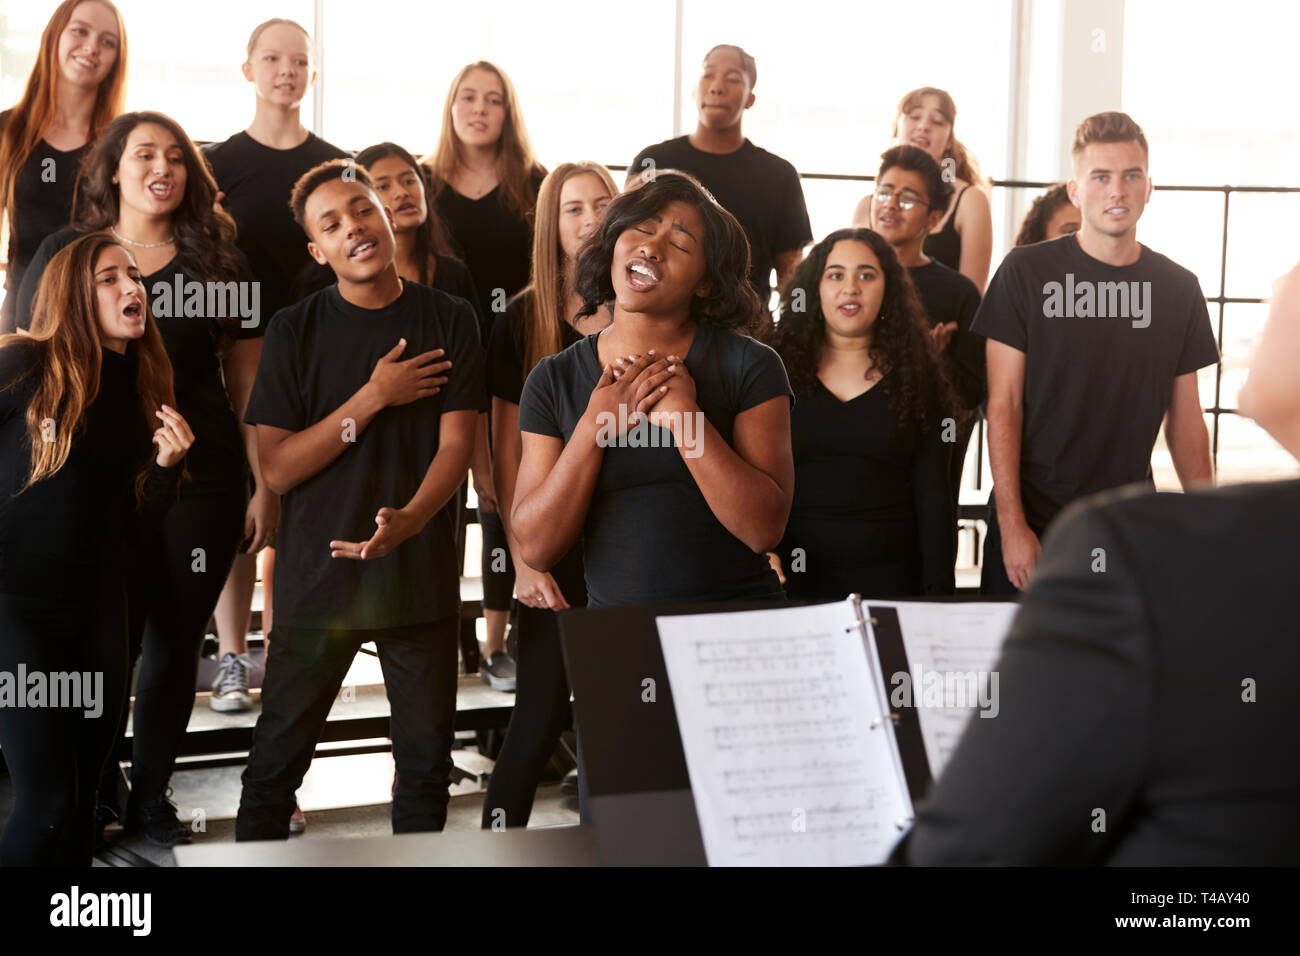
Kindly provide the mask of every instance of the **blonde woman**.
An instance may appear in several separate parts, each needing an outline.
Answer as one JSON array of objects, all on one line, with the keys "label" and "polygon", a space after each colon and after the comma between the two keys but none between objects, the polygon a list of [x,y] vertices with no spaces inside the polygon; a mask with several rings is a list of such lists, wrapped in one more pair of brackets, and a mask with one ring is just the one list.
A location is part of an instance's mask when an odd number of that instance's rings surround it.
[{"label": "blonde woman", "polygon": [[[913,145],[925,150],[939,163],[946,180],[954,186],[953,197],[945,214],[926,239],[923,250],[926,255],[961,273],[975,283],[982,295],[987,284],[992,254],[992,221],[986,181],[981,174],[975,157],[955,134],[956,105],[950,94],[942,89],[923,87],[907,93],[899,103],[892,135],[894,145]],[[869,226],[871,198],[866,196],[859,204],[853,219],[855,225]]]},{"label": "blonde woman", "polygon": [[24,270],[45,236],[69,224],[81,161],[89,145],[124,108],[127,59],[125,30],[120,13],[109,0],[63,0],[44,28],[36,60],[23,95],[15,107],[0,114],[0,209],[9,232],[5,286],[9,293],[0,312],[0,332],[14,331],[13,295],[19,289]]},{"label": "blonde woman", "polygon": [[[492,399],[494,428],[493,475],[506,531],[523,449],[518,425],[519,403],[525,379],[538,361],[607,326],[613,317],[607,308],[579,318],[584,301],[575,289],[574,272],[578,252],[599,226],[604,210],[618,191],[607,169],[593,162],[563,163],[543,180],[538,196],[531,281],[495,322],[489,342],[487,380]],[[508,826],[527,826],[538,781],[568,720],[569,694],[555,612],[563,608],[585,606],[586,596],[581,547],[575,546],[548,574],[515,559],[519,666],[515,714],[495,765],[484,804],[483,825],[489,828],[499,819]]]},{"label": "blonde woman", "polygon": [[[448,89],[437,147],[423,162],[428,168],[437,215],[450,233],[454,249],[472,274],[484,318],[481,339],[486,342],[491,331],[490,318],[505,311],[506,302],[529,281],[533,235],[532,224],[538,188],[546,172],[534,155],[515,88],[503,70],[487,61],[478,61],[461,68]],[[495,690],[515,690],[514,665],[503,649],[515,576],[490,474],[487,416],[482,420],[472,468],[482,534],[483,604],[487,633],[480,673]],[[504,570],[493,555],[507,557]]]}]

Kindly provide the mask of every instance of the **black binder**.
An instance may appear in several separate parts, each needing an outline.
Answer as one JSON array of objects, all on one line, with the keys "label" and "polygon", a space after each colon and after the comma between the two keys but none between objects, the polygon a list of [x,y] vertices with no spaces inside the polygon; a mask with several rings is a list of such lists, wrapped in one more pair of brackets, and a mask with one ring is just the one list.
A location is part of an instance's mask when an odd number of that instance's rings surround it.
[{"label": "black binder", "polygon": [[[797,606],[778,601],[665,607],[627,607],[559,611],[563,650],[574,700],[574,721],[582,740],[582,755],[598,860],[601,865],[706,865],[705,852],[655,618],[669,615],[740,611]],[[908,705],[878,719],[894,735],[912,803],[926,796],[933,782],[916,707]],[[873,657],[865,624],[869,615],[875,635],[878,665],[885,675],[909,670],[897,609],[862,601],[854,594],[858,625],[869,660]],[[653,687],[653,702],[645,699]]]}]

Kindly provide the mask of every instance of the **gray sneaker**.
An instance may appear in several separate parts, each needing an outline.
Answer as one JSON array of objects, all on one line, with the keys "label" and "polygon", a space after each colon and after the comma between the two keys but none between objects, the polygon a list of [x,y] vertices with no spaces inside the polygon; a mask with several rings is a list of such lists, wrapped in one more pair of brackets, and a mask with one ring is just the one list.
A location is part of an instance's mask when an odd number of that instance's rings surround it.
[{"label": "gray sneaker", "polygon": [[479,672],[485,682],[494,690],[513,693],[516,688],[516,669],[515,664],[504,651],[497,651],[488,659],[483,660],[480,664]]},{"label": "gray sneaker", "polygon": [[252,706],[252,698],[249,690],[252,662],[245,654],[237,655],[228,652],[221,660],[217,677],[213,684],[210,705],[215,712],[240,712],[250,710]]}]

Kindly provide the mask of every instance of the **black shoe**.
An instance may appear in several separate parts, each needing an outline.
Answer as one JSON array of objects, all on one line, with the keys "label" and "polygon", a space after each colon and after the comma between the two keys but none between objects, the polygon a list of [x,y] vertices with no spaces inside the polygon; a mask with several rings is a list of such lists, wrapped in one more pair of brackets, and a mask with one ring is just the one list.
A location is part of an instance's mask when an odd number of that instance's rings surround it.
[{"label": "black shoe", "polygon": [[497,651],[489,658],[482,661],[479,667],[479,672],[482,678],[493,690],[513,693],[516,689],[516,673],[515,664],[504,651]]},{"label": "black shoe", "polygon": [[179,844],[191,843],[191,832],[189,827],[178,819],[175,805],[168,798],[172,792],[169,787],[164,793],[160,794],[153,800],[134,803],[134,792],[129,802],[123,829],[129,833],[142,836],[157,846],[169,848]]}]

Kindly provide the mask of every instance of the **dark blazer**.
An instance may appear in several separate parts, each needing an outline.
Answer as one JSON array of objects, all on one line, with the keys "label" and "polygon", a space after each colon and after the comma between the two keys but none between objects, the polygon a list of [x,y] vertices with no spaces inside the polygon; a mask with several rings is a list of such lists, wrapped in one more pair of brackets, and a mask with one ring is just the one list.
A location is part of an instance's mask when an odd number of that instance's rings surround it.
[{"label": "dark blazer", "polygon": [[1035,572],[998,663],[1000,711],[996,718],[973,719],[944,773],[890,862],[917,864],[1295,865],[1300,862],[1300,659],[1300,628],[1296,600],[1300,575],[1300,481],[1282,481],[1187,494],[1157,494],[1130,489],[1092,497],[1067,509],[1049,531]]}]

